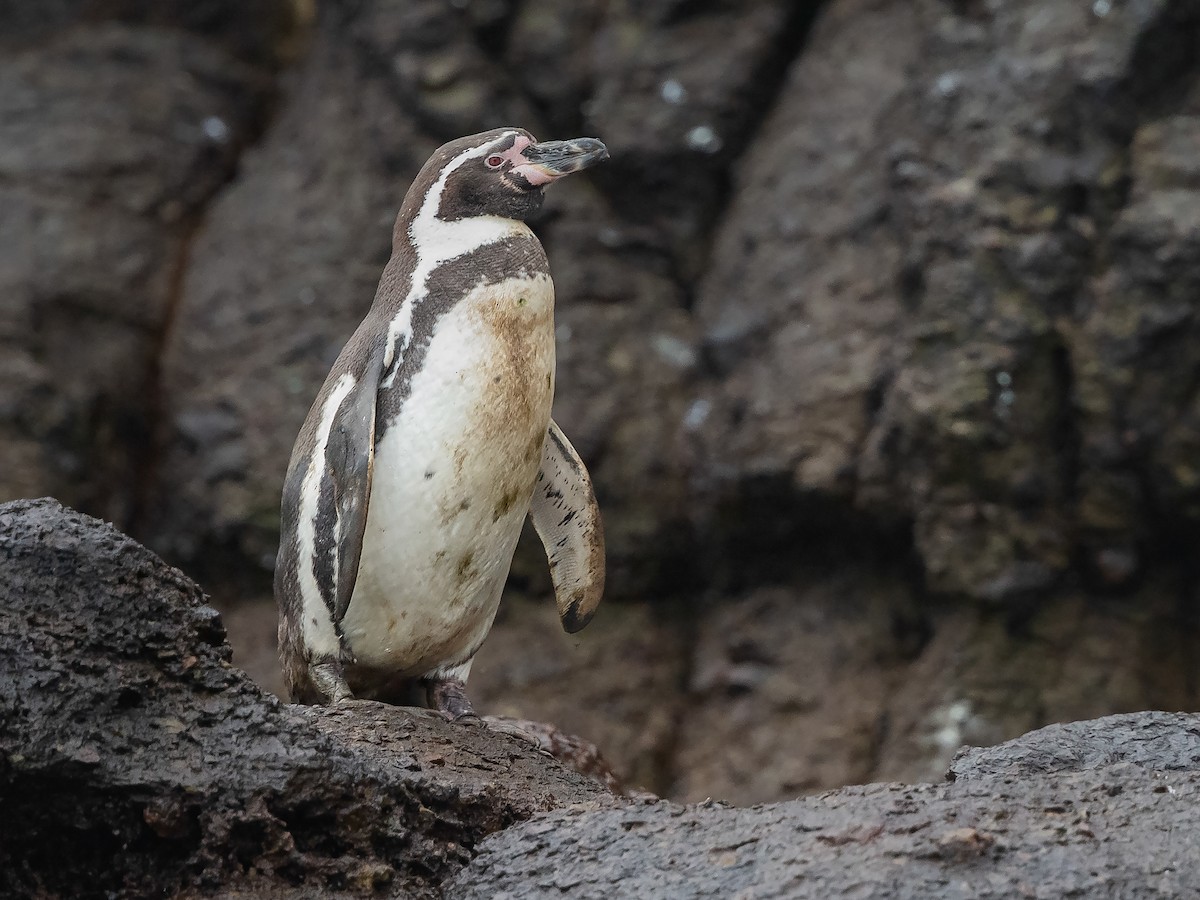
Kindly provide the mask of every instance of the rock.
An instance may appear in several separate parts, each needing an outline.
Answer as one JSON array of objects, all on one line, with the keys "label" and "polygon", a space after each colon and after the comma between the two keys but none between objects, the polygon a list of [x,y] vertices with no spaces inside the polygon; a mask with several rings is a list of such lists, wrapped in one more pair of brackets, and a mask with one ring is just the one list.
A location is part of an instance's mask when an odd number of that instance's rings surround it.
[{"label": "rock", "polygon": [[137,517],[144,497],[156,411],[158,342],[171,317],[172,295],[194,217],[231,174],[240,150],[262,114],[269,85],[258,71],[189,33],[130,27],[111,22],[84,29],[52,30],[32,47],[0,45],[0,346],[0,500],[49,492],[127,524]]},{"label": "rock", "polygon": [[506,597],[497,622],[475,660],[469,690],[478,710],[493,714],[555,723],[561,730],[584,737],[600,747],[625,786],[665,794],[673,790],[674,759],[686,699],[681,689],[688,663],[685,632],[669,622],[660,621],[646,604],[606,604],[587,629],[571,636],[563,633],[550,593],[538,598]]},{"label": "rock", "polygon": [[1051,723],[1143,709],[1196,709],[1200,704],[1192,679],[1196,634],[1189,629],[1180,630],[1169,585],[1152,582],[1121,602],[1073,592],[1041,604],[1027,619],[966,610],[948,610],[930,620],[922,652],[903,671],[888,702],[888,726],[879,746],[880,764],[871,777],[876,780],[924,780],[939,777],[959,744],[990,745]]},{"label": "rock", "polygon": [[[5,27],[0,32],[0,46],[23,47],[75,25],[92,26],[101,22],[116,21],[133,26],[183,30],[218,44],[228,52],[247,62],[273,65],[288,61],[298,50],[306,27],[311,24],[313,0],[262,0],[249,4],[233,0],[208,0],[199,4],[185,0],[47,0],[35,4],[12,2],[0,9],[0,19]],[[111,95],[109,102],[120,99]]]},{"label": "rock", "polygon": [[834,576],[830,579],[812,578],[794,588],[763,588],[716,607],[701,622],[691,667],[688,702],[676,746],[675,770],[679,780],[666,795],[695,802],[711,797],[741,805],[810,793],[827,787],[871,780],[878,762],[876,751],[885,724],[889,698],[902,665],[892,631],[893,609],[904,607],[903,587]]},{"label": "rock", "polygon": [[597,176],[624,221],[653,225],[677,267],[690,281],[705,264],[707,237],[726,190],[725,174],[745,146],[811,19],[814,5],[768,0],[712,3],[699,7],[670,0],[633,4],[610,4],[594,0],[568,5],[546,0],[521,3],[513,24],[508,55],[520,82],[554,127],[570,131],[581,121],[584,131],[603,135],[613,157],[606,171]]},{"label": "rock", "polygon": [[[878,393],[900,312],[889,267],[899,263],[897,250],[882,218],[888,193],[885,137],[875,125],[895,101],[918,52],[918,27],[907,4],[840,3],[827,7],[811,37],[810,48],[795,64],[762,134],[739,164],[731,209],[719,227],[711,265],[702,281],[696,309],[706,346],[721,374],[705,399],[712,411],[696,430],[707,471],[737,479],[773,472],[806,488],[844,496],[850,492],[858,451],[871,425],[872,395]],[[848,71],[843,63],[851,57],[859,63]]]},{"label": "rock", "polygon": [[[1131,583],[1141,567],[1137,547],[1149,538],[1156,510],[1172,510],[1171,515],[1192,525],[1200,519],[1200,409],[1193,383],[1180,373],[1190,370],[1199,333],[1194,300],[1200,285],[1200,178],[1192,149],[1200,138],[1200,86],[1198,82],[1176,109],[1137,128],[1131,145],[1127,203],[1116,215],[1102,250],[1102,264],[1087,284],[1080,301],[1082,319],[1067,335],[1075,361],[1083,469],[1078,506],[1080,523],[1097,574],[1107,583],[1121,588]],[[1118,554],[1116,572],[1110,562]]]},{"label": "rock", "polygon": [[[713,804],[685,807],[659,802],[588,812],[560,811],[538,816],[485,840],[471,863],[450,882],[445,895],[452,898],[657,896],[681,897],[736,896],[813,898],[886,895],[894,898],[1139,897],[1184,896],[1200,890],[1193,835],[1200,824],[1200,763],[1195,735],[1200,717],[1145,713],[1043,730],[985,752],[993,765],[973,768],[950,784],[877,784],[846,788],[798,801],[738,809]],[[1032,751],[1055,757],[1062,763],[1049,771],[1024,764]],[[1113,752],[1130,736],[1137,736],[1136,764]]]},{"label": "rock", "polygon": [[[516,736],[528,741],[540,751],[560,761],[570,768],[601,784],[615,794],[625,794],[627,790],[620,777],[604,757],[596,745],[577,736],[566,734],[554,726],[525,719],[487,715],[482,720],[489,729]],[[653,796],[639,790],[638,794]]]},{"label": "rock", "polygon": [[353,896],[385,888],[411,896],[436,896],[439,882],[466,862],[481,836],[537,812],[562,805],[611,803],[612,795],[597,783],[563,768],[525,739],[482,727],[454,726],[429,713],[358,701],[329,709],[284,706],[231,666],[221,620],[192,581],[110,527],[44,499],[0,505],[0,559],[4,559],[0,612],[0,802],[7,812],[0,842],[0,892],[13,895],[134,895],[247,891],[261,897],[289,896],[300,887],[329,896]]},{"label": "rock", "polygon": [[1194,771],[1200,767],[1200,721],[1196,715],[1159,712],[1144,712],[1048,726],[996,747],[963,747],[956,755],[948,771],[950,780],[968,779],[981,780],[992,778],[1078,772],[1119,765],[1130,765],[1157,772]]},{"label": "rock", "polygon": [[[772,476],[884,519],[908,520],[931,589],[995,602],[1045,594],[1073,564],[1072,523],[1082,514],[1118,549],[1151,528],[1137,482],[1148,479],[1169,507],[1190,518],[1191,381],[1171,391],[1151,373],[1171,364],[1169,353],[1143,367],[1152,332],[1182,348],[1190,333],[1181,299],[1152,300],[1140,348],[1122,337],[1157,284],[1175,283],[1184,296],[1195,272],[1186,157],[1191,113],[1186,101],[1200,30],[1194,5],[1166,0],[1133,8],[1033,3],[993,7],[846,1],[829,6],[740,171],[732,211],[722,224],[696,308],[721,375],[705,396],[713,411],[699,435],[705,469],[738,487],[751,477]],[[1146,425],[1117,433],[1131,377],[1144,383]],[[1137,564],[1105,568],[1118,585],[1128,586]],[[1146,465],[1132,460],[1150,446],[1164,449]],[[1112,271],[1093,279],[1094,259]],[[1154,437],[1173,414],[1170,436]]]},{"label": "rock", "polygon": [[[849,783],[939,779],[963,743],[988,746],[1050,723],[1101,716],[1114,710],[1195,709],[1200,703],[1192,673],[1199,648],[1194,630],[1179,630],[1168,584],[1149,583],[1122,602],[1071,592],[1041,604],[1026,618],[1012,618],[996,610],[929,606],[898,571],[881,578],[877,569],[853,574],[843,563],[803,568],[794,582],[727,595],[701,618],[690,661],[689,682],[673,747],[673,781],[658,789],[659,795],[694,802],[710,797],[740,805],[801,796]],[[603,730],[583,731],[608,746]]]},{"label": "rock", "polygon": [[1081,895],[1182,896],[1200,889],[1190,836],[1200,824],[1200,715],[1141,713],[1046,728],[995,748],[963,750],[956,758],[947,784],[880,784],[846,788],[798,801],[736,810],[711,801],[687,808],[646,798],[622,801],[596,782],[560,766],[539,746],[567,755],[609,780],[597,750],[543,725],[494,719],[488,727],[450,724],[430,713],[356,700],[333,708],[284,706],[232,667],[221,621],[196,585],[115,529],[46,500],[0,504],[0,805],[0,891],[11,895],[354,896],[384,893],[418,897],[580,896],[835,896],[887,890],[889,896],[931,898]]},{"label": "rock", "polygon": [[[296,430],[334,355],[370,303],[399,199],[420,162],[443,139],[513,120],[546,137],[593,133],[610,143],[612,164],[555,188],[538,223],[558,284],[559,376],[555,415],[593,470],[609,536],[609,601],[578,645],[561,643],[553,622],[520,612],[498,628],[488,681],[473,681],[495,711],[564,721],[599,743],[630,783],[689,798],[780,799],[847,780],[934,778],[960,742],[991,743],[1061,718],[1197,705],[1194,547],[1200,511],[1196,353],[1199,11],[1191,0],[1137,2],[874,0],[608,3],[495,0],[365,3],[298,0],[48,0],[0,7],[0,499],[48,494],[115,522],[205,581],[264,685],[275,668],[271,619],[236,606],[269,593],[282,474]],[[525,542],[514,569],[513,592],[536,600],[549,590],[541,547]],[[581,695],[563,694],[554,674],[588,685]]]}]

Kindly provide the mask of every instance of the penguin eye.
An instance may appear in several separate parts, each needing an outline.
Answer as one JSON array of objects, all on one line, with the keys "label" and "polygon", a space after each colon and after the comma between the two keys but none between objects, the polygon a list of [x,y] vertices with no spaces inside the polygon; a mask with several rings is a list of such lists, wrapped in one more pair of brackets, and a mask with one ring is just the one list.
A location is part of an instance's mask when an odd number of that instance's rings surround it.
[{"label": "penguin eye", "polygon": [[497,154],[489,156],[484,163],[490,168],[493,169],[499,168],[504,162],[504,157]]}]

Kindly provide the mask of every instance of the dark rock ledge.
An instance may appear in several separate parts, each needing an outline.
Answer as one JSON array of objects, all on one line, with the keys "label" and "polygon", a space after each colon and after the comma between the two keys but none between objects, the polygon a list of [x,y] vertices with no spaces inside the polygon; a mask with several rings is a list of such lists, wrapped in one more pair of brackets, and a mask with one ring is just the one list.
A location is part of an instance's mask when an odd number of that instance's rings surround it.
[{"label": "dark rock ledge", "polygon": [[0,505],[0,896],[139,896],[241,892],[256,897],[363,895],[438,896],[437,885],[464,865],[482,837],[542,811],[570,805],[598,806],[614,798],[604,787],[562,766],[520,738],[368,702],[331,710],[287,706],[263,692],[231,663],[223,626],[197,585],[117,530],[46,499]]},{"label": "dark rock ledge", "polygon": [[726,897],[1183,897],[1200,893],[1200,716],[1145,712],[1046,728],[995,748],[963,750],[943,784],[853,786],[796,801],[741,809],[626,800],[561,764],[522,738],[365,702],[328,710],[288,707],[265,695],[231,664],[222,626],[194,583],[109,526],[42,499],[0,507],[0,896],[107,896]]},{"label": "dark rock ledge", "polygon": [[1048,727],[997,747],[962,751],[944,784],[876,784],[848,787],[796,801],[741,808],[704,804],[687,808],[665,802],[588,812],[556,811],[486,839],[472,863],[451,882],[445,895],[452,898],[598,897],[899,898],[1176,898],[1200,896],[1200,716],[1148,712]]}]

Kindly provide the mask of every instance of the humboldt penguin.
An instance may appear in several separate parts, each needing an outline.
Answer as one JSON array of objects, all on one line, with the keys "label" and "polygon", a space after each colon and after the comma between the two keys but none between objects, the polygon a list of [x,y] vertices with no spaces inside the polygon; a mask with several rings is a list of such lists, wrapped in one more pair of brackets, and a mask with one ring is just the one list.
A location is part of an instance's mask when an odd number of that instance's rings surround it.
[{"label": "humboldt penguin", "polygon": [[591,138],[541,143],[521,128],[502,128],[454,140],[439,148],[422,168],[405,196],[393,230],[393,247],[370,310],[337,358],[296,439],[283,490],[281,539],[275,575],[281,662],[293,701],[322,704],[357,698],[431,707],[454,719],[475,716],[464,690],[473,659],[493,624],[523,521],[528,514],[547,551],[561,624],[572,634],[589,622],[604,590],[604,543],[600,516],[586,466],[550,415],[555,383],[554,292],[545,251],[524,220],[540,208],[546,185],[607,158],[605,145]]}]

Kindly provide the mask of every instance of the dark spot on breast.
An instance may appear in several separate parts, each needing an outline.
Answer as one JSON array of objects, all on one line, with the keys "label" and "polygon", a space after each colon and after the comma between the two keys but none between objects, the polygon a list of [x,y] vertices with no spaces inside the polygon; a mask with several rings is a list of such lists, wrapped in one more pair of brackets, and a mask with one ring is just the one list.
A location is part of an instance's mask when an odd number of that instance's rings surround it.
[{"label": "dark spot on breast", "polygon": [[521,493],[517,488],[513,487],[506,490],[496,503],[493,510],[493,522],[498,521],[500,517],[508,513],[515,505]]},{"label": "dark spot on breast", "polygon": [[460,560],[457,570],[457,576],[461,579],[465,579],[471,570],[473,559],[473,552],[467,552]]},{"label": "dark spot on breast", "polygon": [[424,474],[424,478],[427,480],[432,479],[434,472],[431,470],[427,470]]},{"label": "dark spot on breast", "polygon": [[531,440],[526,452],[526,458],[532,460],[540,458],[545,440],[545,434],[540,434],[534,436]]},{"label": "dark spot on breast", "polygon": [[442,507],[442,512],[441,521],[443,525],[448,525],[458,517],[471,508],[471,500],[468,498],[461,499],[457,504],[453,503],[452,498],[448,498],[448,504]]}]

